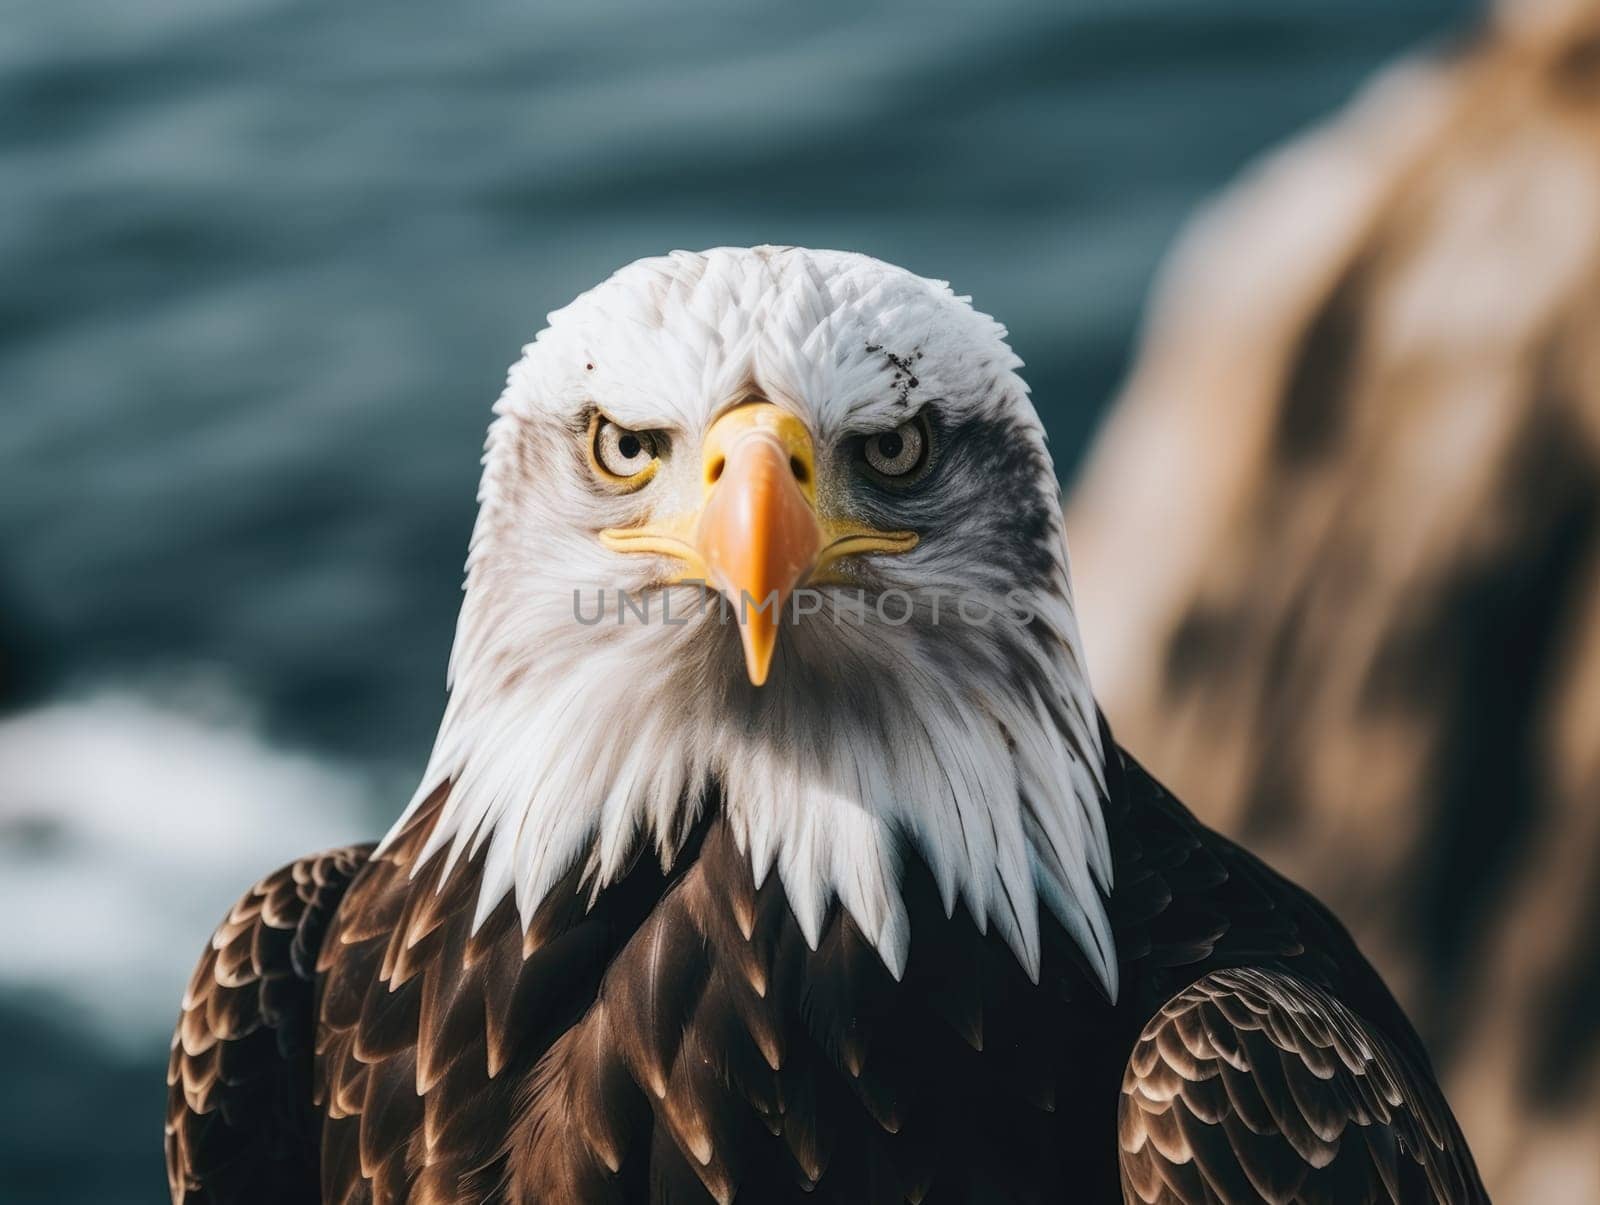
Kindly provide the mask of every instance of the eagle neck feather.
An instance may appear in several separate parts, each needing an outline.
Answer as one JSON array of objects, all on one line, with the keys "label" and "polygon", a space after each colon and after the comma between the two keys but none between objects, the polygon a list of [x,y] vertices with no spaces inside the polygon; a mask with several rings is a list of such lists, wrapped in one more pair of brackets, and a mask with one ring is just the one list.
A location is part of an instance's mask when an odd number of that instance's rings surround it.
[{"label": "eagle neck feather", "polygon": [[[912,935],[900,889],[901,857],[914,854],[932,871],[947,915],[961,902],[981,927],[994,926],[1032,978],[1039,977],[1041,907],[1070,933],[1111,998],[1117,991],[1116,956],[1104,903],[1113,884],[1105,820],[1105,752],[1063,576],[1062,592],[1038,600],[1033,632],[1006,686],[979,694],[954,690],[944,675],[908,666],[906,678],[859,700],[874,722],[848,722],[839,705],[825,718],[793,702],[802,692],[767,694],[762,714],[731,723],[724,699],[693,685],[737,673],[737,664],[703,665],[685,675],[640,676],[636,652],[618,640],[567,652],[546,648],[538,672],[485,673],[473,629],[496,619],[465,608],[454,661],[456,680],[429,767],[387,843],[422,803],[442,788],[449,796],[417,865],[443,856],[446,877],[474,858],[481,878],[475,926],[511,893],[525,924],[575,865],[590,899],[618,879],[646,845],[669,867],[709,799],[722,809],[759,886],[775,869],[804,936],[814,949],[832,906],[843,906],[897,979],[905,970]],[[664,633],[692,650],[693,628]],[[692,660],[667,651],[653,663],[669,666]]]}]

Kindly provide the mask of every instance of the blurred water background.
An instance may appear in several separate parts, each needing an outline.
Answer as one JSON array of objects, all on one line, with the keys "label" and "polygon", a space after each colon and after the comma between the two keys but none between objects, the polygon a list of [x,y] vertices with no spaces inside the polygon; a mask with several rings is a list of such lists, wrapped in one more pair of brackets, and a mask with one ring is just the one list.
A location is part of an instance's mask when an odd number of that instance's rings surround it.
[{"label": "blurred water background", "polygon": [[165,1041],[187,971],[212,923],[247,883],[290,856],[383,828],[422,765],[439,711],[483,428],[506,368],[549,311],[629,259],[678,247],[777,242],[860,249],[950,281],[1009,325],[1067,478],[1128,363],[1137,319],[1157,263],[1188,215],[1263,150],[1332,111],[1383,61],[1469,28],[1476,6],[1443,0],[1348,0],[1338,5],[1287,5],[1278,0],[1090,0],[897,5],[595,2],[561,5],[155,0],[134,6],[19,0],[0,24],[0,694],[0,1028],[9,1055],[0,1108],[0,1201],[118,1203],[164,1200],[160,1142]]}]

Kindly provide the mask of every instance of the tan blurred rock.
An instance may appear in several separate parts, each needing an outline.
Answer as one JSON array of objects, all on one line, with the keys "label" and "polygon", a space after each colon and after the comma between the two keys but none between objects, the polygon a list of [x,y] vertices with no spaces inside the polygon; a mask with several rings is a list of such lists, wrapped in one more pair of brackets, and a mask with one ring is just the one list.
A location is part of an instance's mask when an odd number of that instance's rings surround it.
[{"label": "tan blurred rock", "polygon": [[1069,532],[1094,681],[1120,738],[1212,822],[1242,838],[1332,902],[1411,1007],[1445,1068],[1455,1104],[1498,1199],[1549,1203],[1600,1201],[1600,5],[1523,0],[1450,59],[1406,64],[1387,73],[1331,125],[1271,158],[1195,225],[1168,268],[1135,370],[1096,444],[1070,505]]}]

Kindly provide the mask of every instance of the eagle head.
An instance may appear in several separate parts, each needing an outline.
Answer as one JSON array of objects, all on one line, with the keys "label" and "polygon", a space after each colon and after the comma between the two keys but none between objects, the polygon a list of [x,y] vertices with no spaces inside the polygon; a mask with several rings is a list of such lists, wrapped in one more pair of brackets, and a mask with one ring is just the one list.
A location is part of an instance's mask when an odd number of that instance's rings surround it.
[{"label": "eagle head", "polygon": [[1065,926],[1113,994],[1116,965],[1102,897],[1110,890],[1101,739],[1073,611],[1056,480],[1040,423],[1002,327],[941,284],[859,254],[757,246],[638,260],[553,315],[511,371],[491,424],[444,720],[413,808],[443,788],[449,793],[425,853],[481,868],[480,921],[510,892],[525,919],[580,861],[589,891],[602,891],[648,846],[669,866],[702,809],[722,807],[760,882],[776,870],[803,932],[814,946],[830,906],[843,906],[898,977],[912,938],[898,883],[905,858],[924,861],[950,914],[961,902],[980,926],[994,925],[1032,975],[1039,972],[1041,906]]}]

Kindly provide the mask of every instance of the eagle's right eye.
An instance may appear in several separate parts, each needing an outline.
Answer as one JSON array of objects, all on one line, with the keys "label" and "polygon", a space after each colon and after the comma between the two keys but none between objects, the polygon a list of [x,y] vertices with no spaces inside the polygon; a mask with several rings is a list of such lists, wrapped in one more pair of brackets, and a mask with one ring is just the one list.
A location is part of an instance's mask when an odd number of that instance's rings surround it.
[{"label": "eagle's right eye", "polygon": [[597,473],[611,485],[635,488],[644,484],[653,473],[659,462],[660,440],[656,433],[625,428],[613,421],[597,414],[591,424],[590,460]]}]

